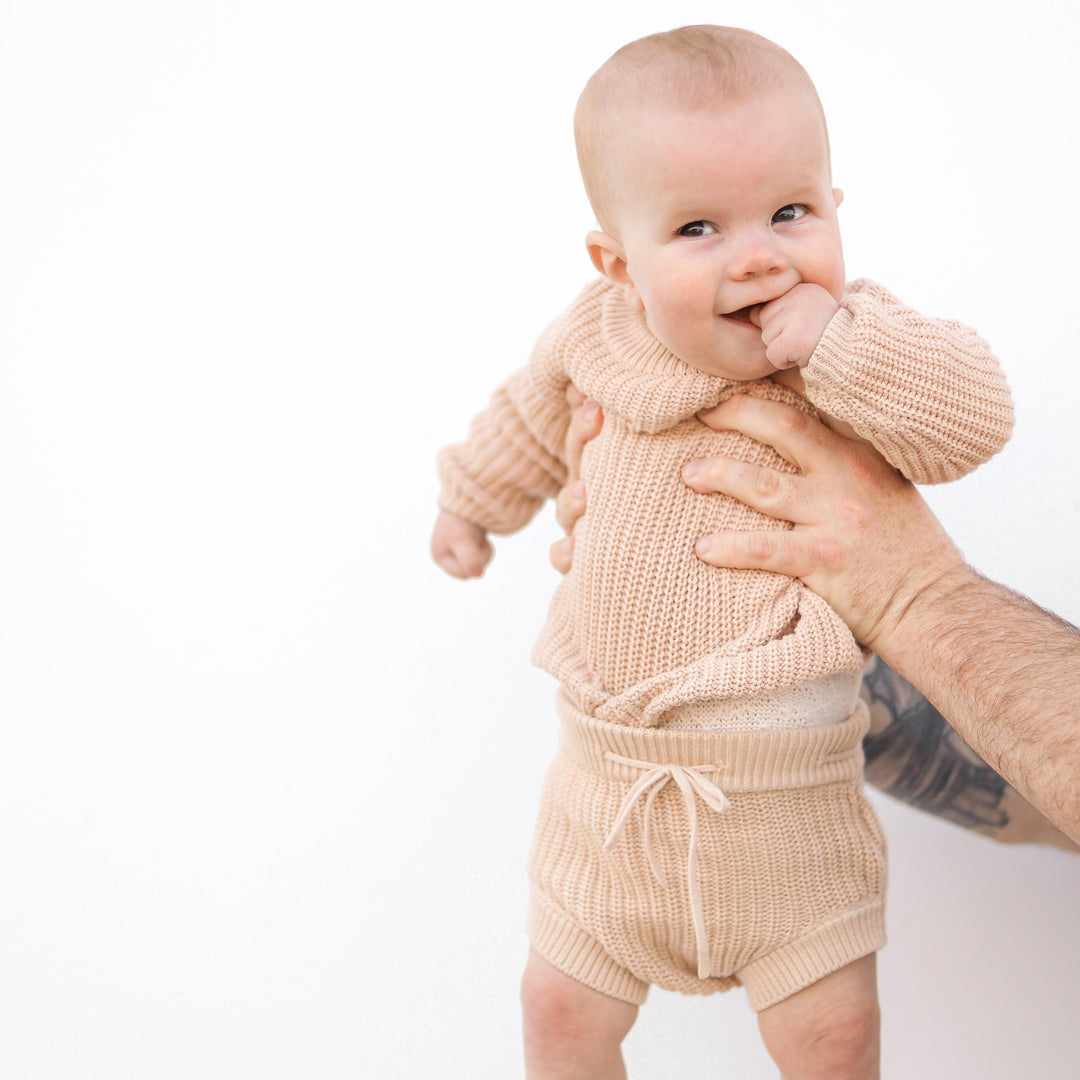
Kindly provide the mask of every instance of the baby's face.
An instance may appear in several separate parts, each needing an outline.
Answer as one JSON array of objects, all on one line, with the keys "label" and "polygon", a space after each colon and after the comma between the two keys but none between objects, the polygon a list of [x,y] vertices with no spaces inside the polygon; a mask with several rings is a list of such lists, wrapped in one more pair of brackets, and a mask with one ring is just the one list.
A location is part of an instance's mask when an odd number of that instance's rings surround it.
[{"label": "baby's face", "polygon": [[704,372],[739,381],[772,374],[759,329],[748,318],[748,309],[778,298],[801,281],[820,285],[839,301],[844,287],[844,265],[836,211],[840,194],[832,188],[825,128],[816,104],[803,91],[779,89],[747,100],[719,105],[715,111],[688,112],[666,107],[638,114],[616,160],[625,173],[615,178],[614,216],[629,281],[624,287],[629,301],[644,313],[649,328],[678,358]]}]

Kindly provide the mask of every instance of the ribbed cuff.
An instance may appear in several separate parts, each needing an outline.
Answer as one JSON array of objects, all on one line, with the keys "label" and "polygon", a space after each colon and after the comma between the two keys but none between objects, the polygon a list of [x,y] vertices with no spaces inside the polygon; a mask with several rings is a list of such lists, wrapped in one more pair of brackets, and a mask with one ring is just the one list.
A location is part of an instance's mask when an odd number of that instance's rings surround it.
[{"label": "ribbed cuff", "polygon": [[849,913],[823,927],[806,937],[776,950],[739,971],[738,978],[746,988],[750,1005],[754,1011],[760,1011],[786,998],[854,961],[879,950],[886,942],[883,901],[878,901]]},{"label": "ribbed cuff", "polygon": [[642,1005],[646,999],[649,984],[637,978],[622,968],[605,952],[601,946],[581,929],[541,903],[534,896],[530,902],[528,931],[532,947],[548,962],[580,983],[610,997],[635,1005]]}]

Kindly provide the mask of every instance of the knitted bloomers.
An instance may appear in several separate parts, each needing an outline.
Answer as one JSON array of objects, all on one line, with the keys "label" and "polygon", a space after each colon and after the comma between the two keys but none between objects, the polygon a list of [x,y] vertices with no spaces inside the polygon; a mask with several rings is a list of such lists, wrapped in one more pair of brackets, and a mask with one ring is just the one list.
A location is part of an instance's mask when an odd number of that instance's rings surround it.
[{"label": "knitted bloomers", "polygon": [[531,890],[530,937],[534,948],[556,967],[590,988],[634,1004],[644,1002],[649,984],[685,993],[710,993],[745,984],[752,1009],[762,1010],[884,945],[885,844],[873,810],[862,795],[862,739],[869,721],[862,705],[844,722],[823,727],[734,733],[627,727],[590,718],[560,693],[561,749],[547,777],[530,863]]}]

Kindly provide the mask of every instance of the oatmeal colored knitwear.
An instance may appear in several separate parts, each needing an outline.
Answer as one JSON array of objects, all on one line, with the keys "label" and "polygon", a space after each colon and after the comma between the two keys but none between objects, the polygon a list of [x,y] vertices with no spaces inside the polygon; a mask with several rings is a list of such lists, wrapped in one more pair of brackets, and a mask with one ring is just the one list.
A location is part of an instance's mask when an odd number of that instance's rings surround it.
[{"label": "oatmeal colored knitwear", "polygon": [[1012,404],[1004,377],[985,341],[959,323],[922,316],[870,281],[853,282],[804,370],[806,399],[768,380],[734,382],[705,374],[681,362],[648,331],[644,317],[627,306],[620,291],[601,279],[591,284],[541,337],[530,362],[497,390],[488,409],[474,420],[468,440],[441,452],[441,507],[498,534],[522,528],[565,480],[564,442],[570,416],[564,390],[570,381],[605,409],[602,433],[586,446],[582,466],[590,504],[577,527],[573,568],[558,587],[534,656],[589,716],[647,728],[687,703],[754,694],[861,668],[864,658],[847,628],[827,604],[798,581],[763,571],[719,570],[698,561],[692,549],[699,536],[722,529],[777,528],[777,522],[726,496],[696,494],[681,480],[681,468],[692,458],[720,454],[789,472],[794,470],[775,451],[734,432],[712,432],[695,415],[737,392],[787,402],[813,415],[815,408],[848,423],[916,483],[940,482],[962,476],[1002,448],[1012,428]]},{"label": "oatmeal colored knitwear", "polygon": [[707,994],[745,985],[752,1009],[761,1010],[884,945],[885,850],[880,828],[862,793],[862,741],[869,719],[863,704],[844,722],[809,729],[738,733],[630,727],[589,718],[560,693],[561,747],[545,783],[531,861],[530,941],[535,949],[557,968],[588,987],[636,1005],[644,1001],[649,984],[684,993]]}]

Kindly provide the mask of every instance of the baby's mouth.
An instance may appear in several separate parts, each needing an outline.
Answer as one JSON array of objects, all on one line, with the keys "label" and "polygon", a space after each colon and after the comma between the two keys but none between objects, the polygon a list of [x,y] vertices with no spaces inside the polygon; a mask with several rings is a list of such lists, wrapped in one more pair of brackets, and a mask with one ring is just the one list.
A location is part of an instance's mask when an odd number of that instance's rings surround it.
[{"label": "baby's mouth", "polygon": [[728,313],[722,317],[738,322],[757,327],[758,325],[751,316],[756,315],[762,304],[748,306]]}]

